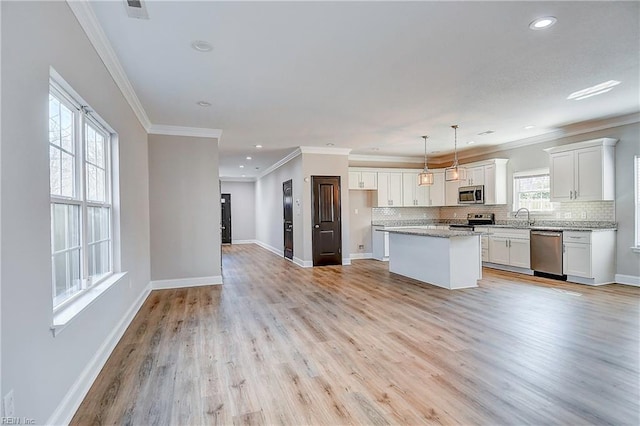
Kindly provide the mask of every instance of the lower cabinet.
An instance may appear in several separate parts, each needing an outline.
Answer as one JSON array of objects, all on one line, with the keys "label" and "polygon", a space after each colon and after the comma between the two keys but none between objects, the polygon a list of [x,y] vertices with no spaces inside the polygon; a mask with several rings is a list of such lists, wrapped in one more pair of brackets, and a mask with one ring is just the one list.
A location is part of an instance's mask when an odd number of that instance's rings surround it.
[{"label": "lower cabinet", "polygon": [[488,254],[489,262],[497,264],[517,267],[526,269],[530,268],[530,243],[529,230],[521,229],[494,229],[488,238],[489,246]]},{"label": "lower cabinet", "polygon": [[372,244],[373,258],[379,260],[384,261],[388,261],[389,257],[389,232],[378,231],[384,229],[384,226],[372,226]]},{"label": "lower cabinet", "polygon": [[[482,262],[489,262],[489,239],[488,235],[483,235],[482,234],[481,239]],[[490,229],[486,228],[480,227],[475,226],[475,231],[484,233],[488,234]]]},{"label": "lower cabinet", "polygon": [[563,272],[567,277],[568,281],[586,284],[605,284],[614,282],[615,278],[615,230],[601,230],[597,231],[563,231]]}]

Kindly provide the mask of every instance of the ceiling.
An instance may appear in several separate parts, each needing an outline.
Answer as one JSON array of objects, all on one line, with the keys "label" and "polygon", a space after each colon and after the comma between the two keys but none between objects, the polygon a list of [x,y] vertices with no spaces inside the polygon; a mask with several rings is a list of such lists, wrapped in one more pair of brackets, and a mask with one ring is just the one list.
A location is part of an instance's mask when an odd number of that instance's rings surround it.
[{"label": "ceiling", "polygon": [[[226,2],[146,1],[149,20],[128,18],[123,1],[89,2],[151,123],[159,125],[220,129],[220,175],[224,177],[256,176],[299,146],[350,148],[353,154],[421,157],[424,147],[421,135],[429,135],[428,150],[437,156],[451,153],[455,140],[451,124],[458,124],[458,146],[461,150],[532,139],[572,124],[640,112],[640,2]],[[622,82],[608,93],[578,101],[566,99],[570,93],[610,80]],[[532,31],[528,24],[540,16],[555,16],[558,22],[548,29]],[[194,40],[207,40],[214,48],[209,52],[198,52],[190,46]],[[198,100],[212,103],[209,107],[197,106]],[[489,129],[495,133],[478,136]]]}]

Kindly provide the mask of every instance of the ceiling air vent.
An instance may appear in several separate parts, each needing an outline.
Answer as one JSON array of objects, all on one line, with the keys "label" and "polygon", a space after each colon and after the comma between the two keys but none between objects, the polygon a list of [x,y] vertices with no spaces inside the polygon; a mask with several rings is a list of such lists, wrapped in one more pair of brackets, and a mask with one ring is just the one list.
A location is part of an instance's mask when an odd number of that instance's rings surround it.
[{"label": "ceiling air vent", "polygon": [[143,19],[149,19],[145,3],[141,0],[125,0],[125,6],[127,14],[130,18]]}]

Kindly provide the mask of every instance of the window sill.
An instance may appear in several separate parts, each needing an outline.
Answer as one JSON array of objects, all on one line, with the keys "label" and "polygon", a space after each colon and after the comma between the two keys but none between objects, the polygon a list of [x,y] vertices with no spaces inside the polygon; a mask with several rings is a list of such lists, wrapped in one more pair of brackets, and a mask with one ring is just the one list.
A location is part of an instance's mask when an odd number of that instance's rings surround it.
[{"label": "window sill", "polygon": [[76,318],[99,298],[103,294],[126,276],[127,272],[114,274],[99,284],[87,291],[67,306],[54,313],[53,318],[53,322],[51,329],[54,337],[59,334]]},{"label": "window sill", "polygon": [[640,246],[635,246],[637,247],[631,247],[631,250],[636,253],[640,253]]}]

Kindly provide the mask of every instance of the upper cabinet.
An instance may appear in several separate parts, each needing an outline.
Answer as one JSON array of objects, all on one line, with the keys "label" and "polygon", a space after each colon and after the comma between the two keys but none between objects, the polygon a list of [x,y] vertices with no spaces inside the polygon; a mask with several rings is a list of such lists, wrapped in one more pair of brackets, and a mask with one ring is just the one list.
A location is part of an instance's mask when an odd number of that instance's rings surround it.
[{"label": "upper cabinet", "polygon": [[378,207],[403,207],[403,173],[399,172],[380,172],[377,174],[378,180],[377,203]]},{"label": "upper cabinet", "polygon": [[377,183],[377,172],[373,171],[362,170],[354,169],[353,168],[349,170],[349,190],[375,190],[378,188]]},{"label": "upper cabinet", "polygon": [[430,186],[422,186],[418,185],[418,180],[419,172],[415,171],[415,172],[402,172],[403,180],[403,206],[407,207],[416,206],[430,206]]},{"label": "upper cabinet", "polygon": [[552,202],[567,201],[591,201],[614,200],[615,194],[615,149],[616,139],[607,138],[593,140],[546,149],[550,156],[550,186]]},{"label": "upper cabinet", "polygon": [[[473,186],[484,185],[484,192],[485,204],[489,205],[502,204],[507,204],[507,185],[506,172],[508,159],[493,159],[464,166],[467,168],[467,180],[459,182],[459,186]],[[447,205],[457,205],[457,199],[455,202],[451,201],[451,203],[447,202]],[[450,190],[453,191],[453,184]]]}]

